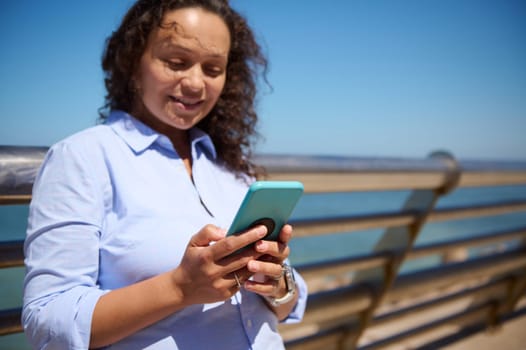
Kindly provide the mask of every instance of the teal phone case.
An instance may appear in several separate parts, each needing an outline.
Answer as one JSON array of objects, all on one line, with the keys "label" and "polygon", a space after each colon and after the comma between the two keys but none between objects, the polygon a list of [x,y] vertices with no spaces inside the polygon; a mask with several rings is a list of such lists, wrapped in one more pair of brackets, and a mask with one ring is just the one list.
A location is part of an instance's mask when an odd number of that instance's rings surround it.
[{"label": "teal phone case", "polygon": [[228,231],[228,235],[236,234],[256,225],[261,224],[267,226],[268,233],[264,240],[277,240],[281,229],[287,222],[301,196],[304,190],[303,183],[295,181],[256,181],[250,186],[244,199]]}]

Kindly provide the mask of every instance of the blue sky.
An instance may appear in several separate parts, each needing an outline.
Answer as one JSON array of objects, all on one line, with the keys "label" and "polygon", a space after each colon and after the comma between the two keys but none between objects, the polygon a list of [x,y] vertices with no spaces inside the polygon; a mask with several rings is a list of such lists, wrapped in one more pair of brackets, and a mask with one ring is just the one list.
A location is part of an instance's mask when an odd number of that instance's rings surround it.
[{"label": "blue sky", "polygon": [[[311,0],[232,0],[232,4],[248,18],[270,59],[269,79],[273,89],[264,88],[260,96],[261,132],[265,138],[258,144],[257,151],[261,153],[399,157],[421,158],[438,149],[448,150],[459,158],[526,160],[526,2],[521,0]],[[104,94],[100,61],[104,39],[118,24],[132,0],[50,1],[20,0],[0,2],[0,38],[2,45],[0,56],[0,144],[23,145],[49,145],[72,133],[95,124]]]}]

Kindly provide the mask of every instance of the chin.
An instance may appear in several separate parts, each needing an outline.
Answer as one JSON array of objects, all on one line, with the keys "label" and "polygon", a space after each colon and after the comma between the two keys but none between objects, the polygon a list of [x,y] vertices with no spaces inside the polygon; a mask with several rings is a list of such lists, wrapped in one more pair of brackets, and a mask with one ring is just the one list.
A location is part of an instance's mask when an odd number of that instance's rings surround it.
[{"label": "chin", "polygon": [[176,117],[170,118],[170,117],[164,121],[167,124],[172,127],[176,128],[180,130],[188,130],[195,126],[202,118],[192,118],[189,120],[180,117]]}]

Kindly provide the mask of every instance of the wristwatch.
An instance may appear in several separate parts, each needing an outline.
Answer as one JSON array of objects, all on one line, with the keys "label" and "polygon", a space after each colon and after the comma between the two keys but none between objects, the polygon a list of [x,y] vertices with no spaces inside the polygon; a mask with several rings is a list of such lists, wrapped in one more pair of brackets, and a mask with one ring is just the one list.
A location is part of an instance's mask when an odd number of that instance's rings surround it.
[{"label": "wristwatch", "polygon": [[267,297],[267,299],[271,305],[275,307],[286,303],[292,300],[296,293],[296,285],[292,268],[287,264],[283,264],[282,269],[282,273],[285,278],[285,281],[287,292],[283,297],[277,298]]}]

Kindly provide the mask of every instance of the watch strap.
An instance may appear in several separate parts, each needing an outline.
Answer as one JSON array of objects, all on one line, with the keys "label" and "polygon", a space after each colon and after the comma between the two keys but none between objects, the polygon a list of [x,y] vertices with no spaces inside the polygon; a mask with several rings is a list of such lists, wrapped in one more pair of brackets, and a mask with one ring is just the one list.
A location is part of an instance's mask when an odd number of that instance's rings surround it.
[{"label": "watch strap", "polygon": [[283,264],[282,274],[284,275],[287,291],[287,292],[284,296],[277,298],[267,297],[267,299],[271,305],[275,307],[286,303],[292,300],[296,293],[296,285],[294,277],[294,273],[292,267],[287,264]]}]

